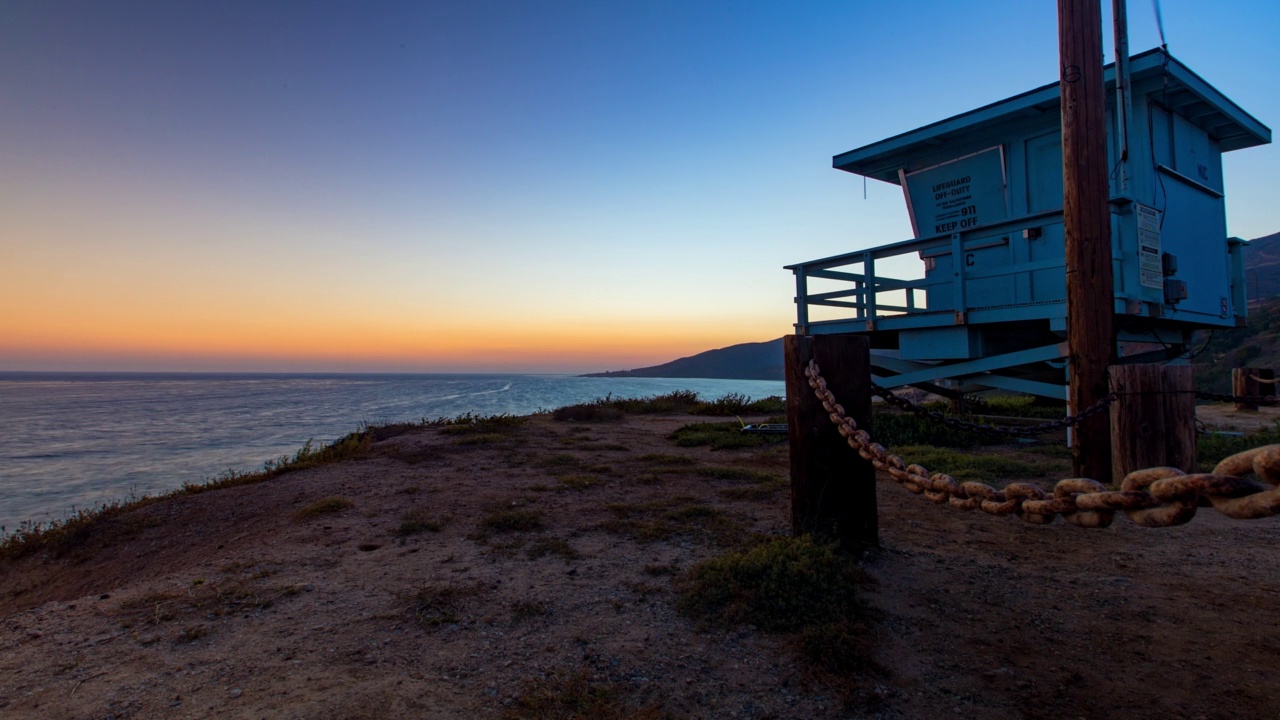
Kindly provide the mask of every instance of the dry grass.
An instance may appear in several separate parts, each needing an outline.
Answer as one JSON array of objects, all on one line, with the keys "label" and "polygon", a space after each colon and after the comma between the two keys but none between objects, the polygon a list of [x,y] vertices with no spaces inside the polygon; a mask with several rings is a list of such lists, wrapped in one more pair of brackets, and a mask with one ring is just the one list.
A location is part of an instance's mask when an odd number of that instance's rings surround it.
[{"label": "dry grass", "polygon": [[354,503],[349,499],[339,496],[331,496],[316,500],[304,506],[294,513],[294,519],[298,521],[304,521],[312,519],[318,516],[334,514],[353,507]]},{"label": "dry grass", "polygon": [[658,704],[641,703],[633,698],[634,688],[587,668],[555,672],[546,676],[528,681],[514,703],[501,717],[505,720],[664,720],[669,717]]}]

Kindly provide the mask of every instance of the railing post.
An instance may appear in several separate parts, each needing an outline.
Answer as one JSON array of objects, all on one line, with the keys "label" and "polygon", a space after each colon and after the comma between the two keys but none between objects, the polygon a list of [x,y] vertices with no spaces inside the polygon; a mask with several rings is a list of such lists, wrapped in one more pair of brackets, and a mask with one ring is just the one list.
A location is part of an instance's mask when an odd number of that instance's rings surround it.
[{"label": "railing post", "polygon": [[967,316],[967,304],[965,288],[965,278],[964,274],[965,260],[963,249],[962,234],[956,233],[951,236],[951,251],[954,284],[953,293],[954,311],[956,319],[956,324],[963,324]]},{"label": "railing post", "polygon": [[808,384],[804,370],[811,358],[817,362],[830,390],[860,428],[870,430],[871,409],[869,341],[865,336],[851,335],[791,336],[784,338],[785,351],[788,433],[790,453],[792,526],[795,535],[810,534],[821,540],[837,540],[845,551],[879,546],[874,467],[849,446]]},{"label": "railing post", "polygon": [[797,333],[806,335],[808,331],[809,319],[807,299],[807,276],[804,267],[796,267],[794,271],[796,283],[796,296],[795,301],[797,305]]},{"label": "railing post", "polygon": [[877,318],[877,282],[875,277],[874,256],[868,251],[863,257],[864,276],[867,281],[866,288],[867,330],[874,330],[874,324]]}]

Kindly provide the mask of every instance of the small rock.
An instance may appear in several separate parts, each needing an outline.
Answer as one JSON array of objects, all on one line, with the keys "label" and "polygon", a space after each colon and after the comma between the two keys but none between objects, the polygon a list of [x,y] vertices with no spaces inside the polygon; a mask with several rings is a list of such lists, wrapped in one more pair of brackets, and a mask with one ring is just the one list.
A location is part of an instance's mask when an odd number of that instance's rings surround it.
[{"label": "small rock", "polygon": [[235,698],[239,698],[242,694],[243,690],[239,688],[235,688],[229,691],[230,697]]}]

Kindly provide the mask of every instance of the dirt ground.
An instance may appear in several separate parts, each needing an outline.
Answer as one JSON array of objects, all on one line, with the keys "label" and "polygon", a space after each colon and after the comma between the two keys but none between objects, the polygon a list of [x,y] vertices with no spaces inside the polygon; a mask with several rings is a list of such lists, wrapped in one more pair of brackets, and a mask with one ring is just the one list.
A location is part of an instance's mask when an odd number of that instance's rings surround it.
[{"label": "dirt ground", "polygon": [[1280,405],[1262,405],[1256,410],[1237,411],[1231,403],[1216,403],[1196,406],[1197,419],[1210,429],[1250,433],[1263,429],[1274,429],[1280,421]]},{"label": "dirt ground", "polygon": [[936,506],[881,478],[879,493],[882,547],[862,561],[874,580],[864,594],[876,610],[874,645],[881,671],[860,679],[856,693],[843,692],[805,670],[790,639],[752,629],[704,630],[674,610],[673,576],[752,533],[787,533],[786,446],[729,450],[676,447],[668,433],[699,418],[630,416],[617,423],[573,424],[538,416],[512,436],[453,436],[431,427],[383,440],[370,457],[286,474],[261,484],[174,498],[117,518],[64,557],[32,556],[0,567],[0,715],[6,718],[518,718],[520,698],[592,678],[637,717],[718,718],[1259,718],[1280,716],[1280,520],[1231,521],[1205,509],[1188,526],[1154,531],[1120,518],[1107,530],[1084,530],[1062,522],[1041,526]]}]

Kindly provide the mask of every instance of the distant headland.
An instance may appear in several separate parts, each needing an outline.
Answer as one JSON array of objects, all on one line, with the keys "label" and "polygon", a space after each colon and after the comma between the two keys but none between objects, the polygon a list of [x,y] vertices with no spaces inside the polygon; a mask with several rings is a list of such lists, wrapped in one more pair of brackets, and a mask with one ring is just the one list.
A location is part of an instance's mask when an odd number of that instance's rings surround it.
[{"label": "distant headland", "polygon": [[587,374],[582,377],[641,377],[664,378],[707,378],[761,380],[784,380],[782,337],[771,341],[739,344],[723,348],[711,350],[656,366],[627,370]]}]

